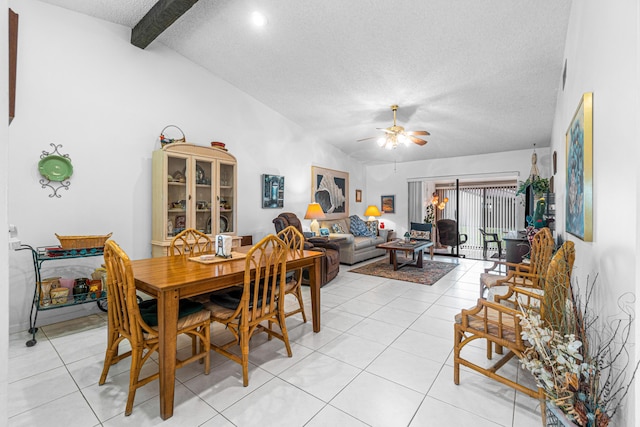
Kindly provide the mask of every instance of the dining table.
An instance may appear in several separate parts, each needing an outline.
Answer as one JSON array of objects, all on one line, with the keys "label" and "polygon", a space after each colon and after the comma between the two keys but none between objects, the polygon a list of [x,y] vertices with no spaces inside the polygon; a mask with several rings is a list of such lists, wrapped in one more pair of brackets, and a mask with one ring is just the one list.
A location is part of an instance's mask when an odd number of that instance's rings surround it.
[{"label": "dining table", "polygon": [[[179,300],[242,284],[244,279],[246,261],[245,257],[232,258],[221,262],[205,263],[195,261],[186,256],[165,256],[131,261],[136,289],[157,299],[158,300],[158,317],[159,349],[158,347],[160,415],[165,420],[173,416],[177,341],[177,332]],[[312,310],[313,332],[320,332],[320,289],[322,252],[305,250],[302,255],[289,253],[286,265],[288,271],[304,268],[308,268]],[[244,246],[233,250],[246,254],[252,246]]]}]

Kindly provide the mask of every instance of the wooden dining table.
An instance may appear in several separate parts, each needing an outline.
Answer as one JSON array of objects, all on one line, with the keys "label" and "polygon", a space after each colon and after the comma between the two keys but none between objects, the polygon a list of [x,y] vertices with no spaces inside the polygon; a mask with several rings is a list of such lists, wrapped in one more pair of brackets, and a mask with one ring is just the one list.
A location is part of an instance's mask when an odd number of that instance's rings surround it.
[{"label": "wooden dining table", "polygon": [[[173,415],[177,340],[177,330],[179,299],[203,294],[243,283],[245,270],[245,258],[234,259],[208,264],[189,260],[187,256],[169,256],[135,260],[131,261],[136,288],[158,300],[159,364],[160,411],[162,419],[168,419]],[[300,268],[308,268],[311,294],[313,332],[320,332],[320,288],[322,252],[304,250],[302,256],[290,254],[287,261],[287,270],[294,270]],[[236,250],[246,253],[251,247],[247,246]]]}]

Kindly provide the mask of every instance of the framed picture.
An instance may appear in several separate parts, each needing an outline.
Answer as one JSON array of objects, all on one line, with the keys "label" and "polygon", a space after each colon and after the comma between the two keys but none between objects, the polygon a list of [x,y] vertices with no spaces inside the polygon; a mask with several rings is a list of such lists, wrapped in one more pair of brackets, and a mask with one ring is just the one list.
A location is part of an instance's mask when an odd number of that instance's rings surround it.
[{"label": "framed picture", "polygon": [[593,146],[593,93],[584,93],[566,133],[566,156],[567,160],[566,171],[566,231],[587,242],[592,241],[592,198]]},{"label": "framed picture", "polygon": [[349,212],[348,199],[349,190],[348,183],[348,173],[335,170],[312,166],[311,189],[311,201],[319,203],[323,210],[327,219],[335,219],[347,217]]},{"label": "framed picture", "polygon": [[381,204],[382,212],[385,213],[395,213],[395,195],[383,195],[385,196],[381,196]]},{"label": "framed picture", "polygon": [[362,202],[362,190],[358,189],[356,189],[355,192],[355,201],[358,203]]},{"label": "framed picture", "polygon": [[284,204],[284,176],[262,174],[262,208],[283,208]]},{"label": "framed picture", "polygon": [[319,228],[320,236],[329,236],[330,232],[328,228]]}]

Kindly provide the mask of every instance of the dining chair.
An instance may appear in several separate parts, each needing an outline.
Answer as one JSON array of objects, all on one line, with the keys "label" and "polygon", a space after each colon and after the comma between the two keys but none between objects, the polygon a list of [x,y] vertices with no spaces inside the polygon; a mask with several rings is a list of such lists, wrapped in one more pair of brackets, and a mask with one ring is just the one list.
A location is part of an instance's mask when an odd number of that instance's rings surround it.
[{"label": "dining chair", "polygon": [[492,274],[489,269],[480,275],[480,297],[485,299],[485,292],[488,292],[487,298],[493,300],[496,295],[500,295],[507,291],[509,285],[516,285],[528,287],[538,287],[539,280],[546,272],[554,250],[555,245],[550,229],[545,227],[539,230],[533,238],[530,253],[530,258],[528,263],[514,263],[499,261],[494,262],[494,267],[497,265],[503,266],[507,269],[505,275]]},{"label": "dining chair", "polygon": [[[304,323],[308,322],[306,316],[304,309],[304,305],[301,287],[303,274],[303,269],[301,268],[294,271],[288,271],[286,275],[285,291],[285,295],[292,295],[296,297],[299,307],[293,310],[285,312],[285,318],[299,313],[301,313]],[[287,248],[290,255],[299,257],[303,255],[305,237],[295,226],[289,226],[280,231],[277,235],[284,243]]]},{"label": "dining chair", "polygon": [[[550,263],[541,282],[544,294],[535,293],[528,289],[510,285],[508,293],[523,294],[532,300],[537,299],[537,304],[532,304],[527,307],[509,307],[494,301],[479,298],[475,307],[463,310],[455,316],[454,331],[454,382],[457,386],[460,382],[460,365],[465,366],[499,382],[535,398],[543,400],[544,394],[541,389],[531,389],[496,372],[514,356],[521,358],[524,352],[529,345],[527,340],[523,338],[520,317],[530,309],[537,310],[546,325],[553,327],[561,320],[567,298],[570,293],[570,279],[575,257],[574,243],[568,240],[556,253]],[[485,339],[487,343],[486,359],[492,359],[492,344],[499,348],[505,348],[510,351],[488,369],[470,361],[460,353],[465,346],[477,339]],[[523,299],[518,297],[518,301]]]},{"label": "dining chair", "polygon": [[[99,385],[105,384],[110,366],[131,355],[131,364],[128,396],[124,415],[131,415],[136,390],[159,377],[158,371],[140,380],[140,375],[142,367],[158,349],[159,341],[157,307],[157,299],[147,300],[139,304],[130,259],[115,241],[109,239],[104,246],[104,256],[107,272],[107,289],[109,328],[108,344]],[[210,368],[210,312],[204,309],[202,304],[180,299],[177,330],[178,334],[185,334],[201,343],[201,351],[197,353],[192,352],[190,357],[176,361],[176,369],[195,361],[204,360],[204,373],[208,375]],[[118,355],[119,344],[125,340],[129,340],[131,351]]]},{"label": "dining chair", "polygon": [[[248,387],[248,365],[249,341],[254,333],[262,331],[283,341],[289,357],[292,357],[285,320],[284,303],[285,286],[279,286],[286,281],[286,262],[288,249],[283,241],[275,235],[268,235],[250,249],[246,255],[243,288],[225,293],[211,296],[211,303],[206,306],[211,312],[211,321],[224,325],[233,335],[234,339],[224,344],[218,345],[211,343],[211,349],[240,364],[243,372],[243,385]],[[234,345],[240,345],[241,357],[227,350]],[[272,328],[273,323],[280,328],[280,332]]]},{"label": "dining chair", "polygon": [[202,253],[211,252],[214,250],[213,242],[209,236],[193,228],[187,228],[175,236],[171,242],[169,248],[168,255],[198,255]]}]

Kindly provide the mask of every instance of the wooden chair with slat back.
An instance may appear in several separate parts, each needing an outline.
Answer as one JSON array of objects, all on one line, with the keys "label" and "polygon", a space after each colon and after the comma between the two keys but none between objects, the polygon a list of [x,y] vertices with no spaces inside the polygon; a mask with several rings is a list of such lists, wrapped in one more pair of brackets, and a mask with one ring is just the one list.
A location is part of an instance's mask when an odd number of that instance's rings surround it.
[{"label": "wooden chair with slat back", "polygon": [[506,275],[490,274],[487,269],[480,276],[480,298],[485,298],[485,292],[489,291],[488,299],[493,300],[494,296],[504,294],[508,289],[508,285],[517,285],[527,287],[539,287],[538,283],[540,279],[546,272],[548,266],[551,259],[555,244],[550,230],[546,227],[539,230],[533,238],[530,254],[530,263],[513,263],[497,261],[493,264],[505,266],[508,269]]},{"label": "wooden chair with slat back", "polygon": [[[286,262],[288,249],[282,240],[275,235],[268,235],[250,249],[246,256],[243,288],[223,294],[211,296],[211,303],[206,306],[211,312],[211,320],[223,324],[233,334],[234,339],[222,345],[211,344],[211,349],[240,364],[243,372],[243,385],[248,387],[248,366],[249,340],[254,333],[262,331],[283,341],[289,357],[292,357],[285,320],[284,301],[285,286],[279,286],[286,281]],[[241,356],[228,351],[230,347],[240,344]],[[271,328],[272,323],[280,327],[280,332]]]},{"label": "wooden chair with slat back", "polygon": [[[98,385],[104,385],[110,366],[131,355],[129,391],[124,415],[131,415],[136,390],[159,377],[158,372],[141,379],[139,377],[143,366],[158,349],[159,337],[157,326],[157,300],[148,300],[138,304],[132,268],[129,257],[114,241],[110,240],[105,244],[104,255],[107,272],[107,288],[109,327],[108,347],[106,351],[103,370]],[[201,304],[181,299],[177,334],[185,334],[201,343],[201,351],[183,360],[177,359],[176,368],[200,360],[204,360],[204,372],[208,375],[210,367],[210,312],[204,309]],[[118,355],[119,344],[127,339],[131,346],[131,351]]]},{"label": "wooden chair with slat back", "polygon": [[176,235],[171,242],[169,248],[168,255],[197,255],[208,252],[212,252],[214,248],[213,242],[209,236],[193,228],[188,228]]},{"label": "wooden chair with slat back", "polygon": [[[522,294],[532,300],[537,299],[537,303],[521,309],[508,307],[500,303],[479,298],[477,305],[456,315],[454,327],[455,336],[454,345],[454,384],[460,384],[460,364],[528,395],[543,400],[544,395],[541,389],[532,389],[499,374],[496,372],[514,356],[521,357],[529,343],[522,338],[519,315],[529,308],[537,306],[542,320],[553,327],[561,316],[565,302],[569,295],[570,279],[575,257],[574,242],[567,241],[556,253],[550,263],[544,277],[540,282],[544,291],[543,295],[522,287],[510,286],[509,293]],[[475,339],[486,339],[489,344],[487,348],[487,359],[492,359],[491,342],[497,347],[505,347],[509,352],[491,367],[485,368],[469,360],[461,354],[464,347]],[[517,300],[522,300],[524,296],[519,296]]]},{"label": "wooden chair with slat back", "polygon": [[[302,281],[302,267],[298,270],[287,272],[286,276],[285,295],[292,295],[296,297],[299,307],[293,310],[285,312],[285,318],[299,313],[301,313],[304,323],[308,322],[306,316],[304,309],[304,305],[301,287]],[[299,257],[303,255],[304,247],[304,236],[295,226],[289,226],[279,232],[277,235],[284,243],[288,250],[289,254]]]}]

